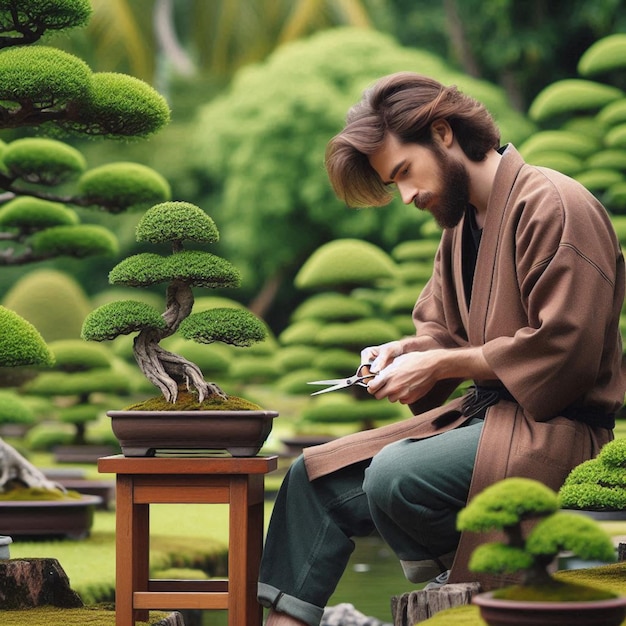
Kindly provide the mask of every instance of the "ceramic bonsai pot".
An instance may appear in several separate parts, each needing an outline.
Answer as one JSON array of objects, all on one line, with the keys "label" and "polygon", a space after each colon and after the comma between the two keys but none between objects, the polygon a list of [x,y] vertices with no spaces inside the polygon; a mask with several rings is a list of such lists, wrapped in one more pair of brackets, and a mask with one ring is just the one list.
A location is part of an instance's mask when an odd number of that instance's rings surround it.
[{"label": "ceramic bonsai pot", "polygon": [[613,510],[607,509],[603,510],[581,509],[562,509],[562,510],[583,515],[600,522],[613,521],[622,521],[626,520],[626,510],[621,509],[619,510]]},{"label": "ceramic bonsai pot", "polygon": [[0,535],[8,535],[14,538],[23,536],[34,537],[52,536],[73,539],[82,539],[89,535],[93,522],[94,510],[101,502],[101,497],[90,495],[82,495],[80,499],[5,501],[0,502]]},{"label": "ceramic bonsai pot", "polygon": [[474,596],[471,601],[479,606],[482,619],[490,626],[620,626],[626,616],[626,597],[620,597],[602,600],[579,602],[541,602],[517,601],[493,598],[493,591]]},{"label": "ceramic bonsai pot", "polygon": [[224,450],[236,457],[255,456],[260,450],[272,429],[274,419],[279,414],[274,411],[254,410],[216,411],[161,411],[120,410],[106,412],[111,419],[112,429],[119,442],[123,454],[128,457],[145,456],[154,456],[158,450]]}]

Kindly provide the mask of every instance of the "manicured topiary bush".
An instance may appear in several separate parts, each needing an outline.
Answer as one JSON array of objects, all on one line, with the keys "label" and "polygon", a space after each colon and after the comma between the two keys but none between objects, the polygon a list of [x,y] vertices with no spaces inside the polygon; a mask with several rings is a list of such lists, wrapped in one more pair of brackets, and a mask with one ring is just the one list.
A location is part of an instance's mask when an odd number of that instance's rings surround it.
[{"label": "manicured topiary bush", "polygon": [[23,387],[25,393],[55,399],[56,405],[53,414],[60,422],[74,426],[74,437],[70,443],[77,445],[96,442],[88,442],[87,435],[88,425],[93,422],[110,407],[111,398],[128,395],[132,390],[131,380],[123,373],[114,370],[112,353],[104,346],[89,344],[79,339],[50,342],[49,346],[55,357],[54,370],[42,373]]},{"label": "manicured topiary bush", "polygon": [[566,509],[583,509],[597,511],[613,511],[626,509],[626,439],[616,439],[604,446],[596,458],[586,461],[574,468],[570,473],[559,491],[561,506]]}]

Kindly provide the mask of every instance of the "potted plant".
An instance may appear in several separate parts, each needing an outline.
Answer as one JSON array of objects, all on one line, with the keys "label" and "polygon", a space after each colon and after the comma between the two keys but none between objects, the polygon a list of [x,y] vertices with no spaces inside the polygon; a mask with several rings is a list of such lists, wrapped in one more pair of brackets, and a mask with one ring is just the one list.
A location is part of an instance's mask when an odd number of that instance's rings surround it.
[{"label": "potted plant", "polygon": [[562,508],[582,513],[598,520],[621,520],[626,519],[626,439],[616,439],[604,445],[596,458],[583,462],[571,471],[559,491],[559,495]]},{"label": "potted plant", "polygon": [[[92,524],[94,507],[102,501],[100,497],[81,494],[67,490],[48,478],[10,445],[0,438],[0,536],[21,535],[55,535],[79,538],[88,534]],[[0,368],[13,368],[52,367],[54,357],[38,332],[31,324],[7,308],[0,306]]]},{"label": "potted plant", "polygon": [[478,495],[459,513],[457,524],[459,529],[477,532],[493,530],[503,531],[506,541],[481,544],[472,554],[469,564],[469,570],[492,574],[520,574],[520,583],[475,596],[472,601],[479,606],[482,618],[491,626],[510,624],[521,626],[533,624],[601,624],[608,626],[621,624],[626,614],[626,599],[605,590],[556,579],[548,572],[548,567],[561,551],[568,550],[585,560],[594,559],[614,561],[615,553],[611,539],[595,521],[584,516],[560,511],[558,495],[540,482],[524,478],[509,478],[492,485]]},{"label": "potted plant", "polygon": [[106,303],[90,313],[83,322],[82,337],[94,341],[112,340],[121,335],[136,333],[133,350],[137,362],[145,377],[161,391],[160,395],[121,411],[109,411],[113,429],[126,456],[142,456],[154,454],[158,449],[225,449],[235,456],[251,456],[257,453],[269,434],[276,412],[262,410],[259,406],[241,398],[227,395],[216,383],[206,381],[199,366],[184,357],[163,348],[159,342],[177,333],[186,339],[208,344],[218,341],[240,347],[246,347],[264,339],[268,333],[265,324],[247,309],[236,307],[217,307],[193,313],[194,296],[192,286],[213,289],[240,286],[240,273],[230,262],[207,251],[188,248],[189,243],[199,246],[215,243],[219,238],[219,232],[213,220],[200,208],[187,202],[171,201],[154,205],[143,215],[136,228],[136,241],[169,246],[170,255],[144,252],[125,258],[110,271],[110,284],[134,287],[146,287],[166,282],[166,309],[162,314],[146,301],[126,300]]}]

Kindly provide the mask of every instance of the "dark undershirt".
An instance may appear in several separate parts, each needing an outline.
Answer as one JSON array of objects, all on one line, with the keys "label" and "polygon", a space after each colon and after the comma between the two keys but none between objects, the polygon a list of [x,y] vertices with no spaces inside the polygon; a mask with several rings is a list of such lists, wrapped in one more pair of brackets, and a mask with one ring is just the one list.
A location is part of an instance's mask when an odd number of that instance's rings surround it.
[{"label": "dark undershirt", "polygon": [[468,308],[470,306],[473,281],[480,242],[482,233],[482,229],[478,227],[475,218],[475,209],[472,205],[468,205],[464,222],[462,238],[462,273],[465,295]]}]

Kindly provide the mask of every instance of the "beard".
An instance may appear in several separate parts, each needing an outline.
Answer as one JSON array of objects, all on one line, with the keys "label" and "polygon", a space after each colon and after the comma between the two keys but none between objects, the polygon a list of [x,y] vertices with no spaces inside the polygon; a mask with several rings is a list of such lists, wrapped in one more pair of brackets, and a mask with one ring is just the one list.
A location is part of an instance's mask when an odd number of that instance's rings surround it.
[{"label": "beard", "polygon": [[464,215],[469,203],[469,176],[464,164],[448,156],[439,146],[435,145],[433,150],[439,164],[441,175],[442,190],[436,203],[427,208],[439,226],[445,229],[450,229],[456,227]]}]

